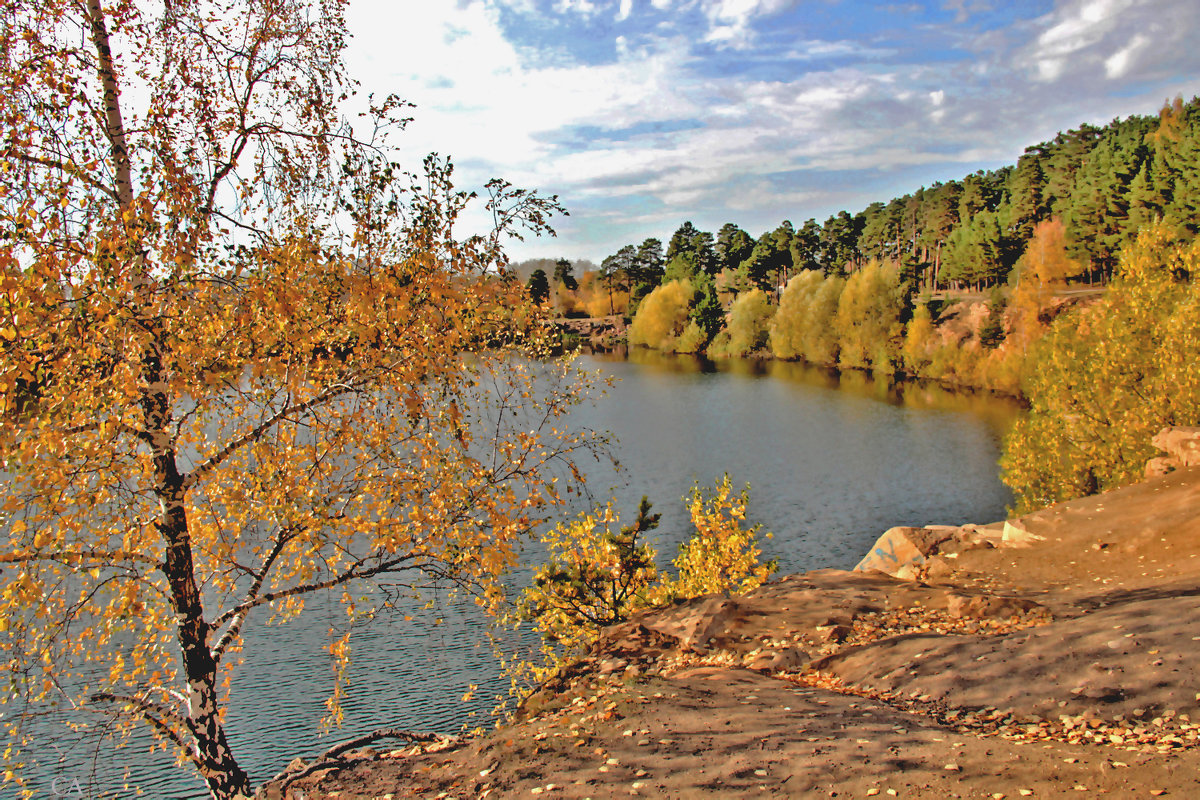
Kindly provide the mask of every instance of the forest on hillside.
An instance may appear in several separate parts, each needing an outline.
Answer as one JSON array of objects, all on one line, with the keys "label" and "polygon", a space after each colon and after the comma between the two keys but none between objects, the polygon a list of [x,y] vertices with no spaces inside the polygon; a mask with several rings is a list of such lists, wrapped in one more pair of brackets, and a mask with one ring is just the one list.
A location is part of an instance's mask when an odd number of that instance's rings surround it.
[{"label": "forest on hillside", "polygon": [[[723,357],[757,354],[993,390],[1024,397],[1031,409],[1005,442],[1004,470],[1020,510],[1129,483],[1153,453],[1150,436],[1165,425],[1200,425],[1200,285],[1195,280],[1200,264],[1200,99],[1178,99],[1153,116],[1130,117],[1102,127],[1085,125],[1028,148],[1015,165],[974,174],[817,223],[812,218],[797,229],[787,221],[755,238],[731,222],[712,235],[684,221],[666,242],[653,238],[622,247],[576,281],[569,261],[548,262],[551,274],[531,272],[529,293],[563,314],[629,314],[628,342],[665,351]],[[1096,286],[1092,293],[1066,291],[1081,284]]]},{"label": "forest on hillside", "polygon": [[794,272],[816,269],[826,275],[849,275],[873,260],[897,265],[901,280],[927,290],[992,287],[1008,282],[1038,223],[1056,218],[1064,225],[1066,254],[1081,265],[1079,281],[1108,281],[1121,248],[1148,222],[1162,221],[1189,239],[1200,227],[1200,99],[1174,99],[1155,116],[1130,116],[1101,127],[1085,124],[1027,148],[1016,164],[933,185],[887,201],[876,201],[854,215],[842,210],[821,223],[810,218],[797,228],[789,220],[755,238],[734,223],[725,223],[715,235],[684,221],[666,241],[654,238],[625,246],[602,260],[600,277],[629,292],[634,304],[655,286],[670,279],[727,273],[729,283],[768,289],[781,287]]},{"label": "forest on hillside", "polygon": [[[619,248],[598,266],[562,259],[523,263],[518,272],[534,299],[567,316],[630,315],[629,343],[669,351],[722,357],[759,353],[825,365],[926,378],[1020,395],[1032,348],[1067,305],[1060,296],[1073,285],[1108,285],[1124,250],[1149,226],[1174,243],[1189,243],[1200,228],[1200,99],[1175,99],[1154,116],[1132,116],[1101,128],[1086,124],[1026,149],[1016,164],[921,189],[888,202],[875,202],[856,214],[843,211],[820,223],[811,218],[797,229],[789,220],[755,238],[731,222],[714,235],[684,221],[666,241],[651,237]],[[973,309],[945,302],[945,290],[987,292]]]}]

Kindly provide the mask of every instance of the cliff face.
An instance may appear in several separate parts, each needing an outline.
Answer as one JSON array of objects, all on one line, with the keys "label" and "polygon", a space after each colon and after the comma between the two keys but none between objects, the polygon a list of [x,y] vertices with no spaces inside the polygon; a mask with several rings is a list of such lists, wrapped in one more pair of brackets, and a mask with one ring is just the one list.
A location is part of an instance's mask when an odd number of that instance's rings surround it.
[{"label": "cliff face", "polygon": [[517,721],[487,736],[361,758],[292,786],[307,797],[428,796],[464,797],[769,796],[1033,797],[1158,794],[1200,797],[1200,565],[1200,468],[1180,458],[1200,443],[1200,430],[1155,439],[1175,450],[1172,470],[1132,486],[993,525],[892,529],[853,572],[826,570],[791,576],[734,599],[711,596],[652,612],[606,631],[588,656],[530,701]]}]

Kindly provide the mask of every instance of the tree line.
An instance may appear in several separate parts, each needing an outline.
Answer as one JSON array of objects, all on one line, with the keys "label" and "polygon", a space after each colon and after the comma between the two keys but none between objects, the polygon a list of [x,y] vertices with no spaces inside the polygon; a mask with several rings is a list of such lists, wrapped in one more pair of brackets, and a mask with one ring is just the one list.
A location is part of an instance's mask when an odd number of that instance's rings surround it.
[{"label": "tree line", "polygon": [[1066,254],[1083,266],[1078,279],[1101,283],[1110,279],[1121,247],[1151,221],[1163,221],[1181,237],[1190,238],[1200,227],[1200,100],[1167,102],[1158,114],[1117,119],[1102,127],[1085,124],[1028,148],[1015,164],[924,187],[886,202],[873,202],[855,215],[843,210],[821,222],[810,218],[797,228],[788,220],[756,237],[730,222],[713,234],[684,221],[666,242],[650,236],[640,244],[627,244],[601,261],[600,274],[628,289],[631,309],[658,284],[684,278],[702,283],[719,276],[732,288],[778,289],[798,271],[816,270],[826,275],[848,276],[873,260],[896,264],[902,281],[926,290],[985,288],[1006,283],[1040,223],[1056,218],[1064,223]]}]

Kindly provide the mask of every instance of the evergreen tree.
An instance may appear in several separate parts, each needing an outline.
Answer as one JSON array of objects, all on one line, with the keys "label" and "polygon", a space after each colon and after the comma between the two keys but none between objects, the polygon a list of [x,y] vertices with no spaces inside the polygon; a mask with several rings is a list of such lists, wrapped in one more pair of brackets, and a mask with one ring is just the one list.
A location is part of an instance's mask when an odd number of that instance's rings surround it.
[{"label": "evergreen tree", "polygon": [[755,243],[748,233],[733,223],[725,223],[718,233],[715,245],[715,252],[718,270],[736,270],[750,254]]},{"label": "evergreen tree", "polygon": [[791,253],[793,268],[797,270],[817,270],[821,268],[821,250],[820,246],[821,228],[815,219],[809,218],[800,229],[796,231],[789,246]]},{"label": "evergreen tree", "polygon": [[572,273],[572,265],[570,261],[566,259],[558,259],[555,263],[554,279],[555,285],[563,285],[568,291],[576,291],[578,288],[578,283]]},{"label": "evergreen tree", "polygon": [[531,299],[535,303],[540,304],[546,301],[550,294],[550,289],[546,273],[541,269],[536,269],[532,274],[527,284],[527,290]]}]

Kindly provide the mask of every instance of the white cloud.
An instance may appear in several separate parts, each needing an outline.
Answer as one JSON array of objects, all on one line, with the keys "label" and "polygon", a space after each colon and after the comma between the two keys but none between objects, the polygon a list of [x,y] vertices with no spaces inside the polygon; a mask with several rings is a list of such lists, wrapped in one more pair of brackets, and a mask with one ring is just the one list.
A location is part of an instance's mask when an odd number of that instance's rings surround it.
[{"label": "white cloud", "polygon": [[889,49],[869,47],[857,42],[845,40],[831,41],[809,39],[798,43],[783,57],[790,60],[799,61],[811,61],[821,59],[843,58],[852,59],[870,59],[893,55],[894,51]]},{"label": "white cloud", "polygon": [[795,4],[795,0],[708,0],[703,7],[710,24],[710,29],[706,37],[706,41],[736,48],[746,48],[752,44],[753,38],[752,21],[759,17],[777,13]]},{"label": "white cloud", "polygon": [[555,11],[559,13],[577,13],[587,17],[593,16],[597,13],[598,9],[593,0],[556,0],[555,7]]},{"label": "white cloud", "polygon": [[[1200,60],[1186,38],[1200,18],[1193,0],[1066,0],[1052,13],[979,35],[948,25],[933,31],[950,48],[975,52],[971,59],[930,61],[900,40],[822,39],[804,23],[787,23],[813,37],[793,36],[787,46],[771,51],[765,37],[754,51],[740,52],[764,17],[794,4],[789,0],[594,0],[555,0],[576,33],[581,19],[608,38],[609,52],[588,47],[586,64],[577,60],[571,40],[543,36],[557,20],[523,0],[464,0],[397,7],[382,0],[355,0],[349,10],[353,39],[349,68],[369,92],[395,92],[419,104],[410,130],[400,138],[411,158],[433,150],[456,157],[463,186],[475,187],[492,175],[561,195],[573,214],[561,223],[561,244],[528,244],[523,252],[536,254],[546,247],[600,260],[615,240],[638,241],[686,218],[720,221],[733,209],[752,232],[778,223],[892,197],[879,175],[891,175],[899,194],[925,182],[955,178],[982,165],[1015,160],[1021,148],[1083,121],[1098,122],[1140,110],[1128,96],[1115,97],[1109,86],[1145,80],[1148,112],[1163,96],[1200,91]],[[722,56],[750,69],[719,74],[696,60],[696,45],[707,37],[732,49]],[[550,41],[547,51],[516,43],[504,26],[528,11],[539,35],[518,41]],[[660,22],[650,8],[671,9],[669,21]],[[1172,5],[1169,21],[1154,2]],[[610,27],[614,18],[624,22],[619,37]],[[838,68],[816,70],[831,58]]]},{"label": "white cloud", "polygon": [[1135,58],[1150,42],[1150,38],[1142,34],[1135,34],[1127,45],[1105,60],[1105,73],[1108,78],[1113,79],[1122,77],[1130,70]]},{"label": "white cloud", "polygon": [[928,97],[933,108],[928,117],[935,123],[940,123],[945,119],[947,111],[945,107],[946,94],[944,90],[939,89],[934,91],[929,92]]},{"label": "white cloud", "polygon": [[1039,23],[1045,26],[1028,54],[1038,79],[1045,81],[1057,81],[1072,64],[1078,65],[1087,51],[1101,43],[1111,33],[1128,23],[1121,15],[1143,0],[1073,0],[1042,18]]}]

